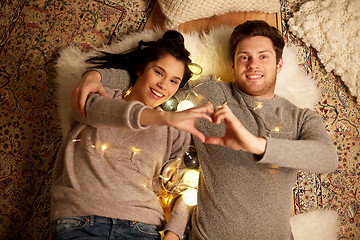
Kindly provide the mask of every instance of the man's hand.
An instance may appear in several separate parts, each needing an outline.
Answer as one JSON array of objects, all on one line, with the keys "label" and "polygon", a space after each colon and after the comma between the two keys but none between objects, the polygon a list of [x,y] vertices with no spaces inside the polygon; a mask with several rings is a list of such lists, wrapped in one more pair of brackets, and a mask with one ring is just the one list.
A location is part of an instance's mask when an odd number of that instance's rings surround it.
[{"label": "man's hand", "polygon": [[108,96],[104,88],[101,83],[101,76],[99,72],[95,71],[89,71],[84,74],[81,79],[78,83],[76,87],[72,92],[71,105],[75,110],[85,117],[85,108],[86,100],[88,96],[91,92],[96,92],[103,96],[108,97]]},{"label": "man's hand", "polygon": [[204,143],[221,145],[234,150],[239,150],[249,152],[258,155],[262,155],[265,153],[266,145],[266,138],[258,137],[249,132],[236,117],[228,106],[225,104],[220,107],[216,109],[213,115],[213,120],[215,124],[220,124],[223,120],[225,125],[226,129],[225,133],[223,137],[207,137]]},{"label": "man's hand", "polygon": [[203,142],[206,140],[204,134],[195,128],[194,125],[196,119],[201,118],[213,123],[211,116],[214,112],[214,106],[209,102],[204,104],[197,107],[194,107],[184,111],[176,112],[170,112],[160,111],[149,109],[144,109],[141,114],[140,121],[141,125],[165,125],[170,126],[176,128],[180,130],[186,131],[196,136]]}]

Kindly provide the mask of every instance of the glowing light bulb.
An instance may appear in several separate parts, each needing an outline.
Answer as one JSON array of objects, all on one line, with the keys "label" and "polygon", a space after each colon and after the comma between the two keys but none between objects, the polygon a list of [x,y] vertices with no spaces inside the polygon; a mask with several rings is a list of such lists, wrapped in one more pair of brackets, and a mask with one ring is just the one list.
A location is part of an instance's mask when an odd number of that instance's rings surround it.
[{"label": "glowing light bulb", "polygon": [[131,87],[123,94],[123,98],[125,98],[131,93],[132,89],[132,87]]},{"label": "glowing light bulb", "polygon": [[149,183],[146,179],[142,184],[142,185],[144,188],[148,188],[149,186],[148,187]]},{"label": "glowing light bulb", "polygon": [[184,100],[180,102],[177,107],[177,111],[183,111],[188,109],[194,107],[194,105],[191,101],[187,100]]},{"label": "glowing light bulb", "polygon": [[280,128],[278,127],[276,127],[272,130],[275,132],[280,132]]},{"label": "glowing light bulb", "polygon": [[103,144],[101,148],[102,150],[102,154],[104,154],[105,150],[109,147],[105,144]]},{"label": "glowing light bulb", "polygon": [[186,172],[183,177],[183,183],[189,185],[191,187],[197,187],[198,185],[199,176],[199,172],[195,170],[190,170]]},{"label": "glowing light bulb", "polygon": [[184,191],[182,197],[183,195],[183,199],[186,205],[187,204],[189,206],[195,206],[197,203],[197,190],[193,188],[190,188]]},{"label": "glowing light bulb", "polygon": [[131,149],[131,150],[133,154],[133,156],[134,156],[141,151],[141,150],[132,146]]},{"label": "glowing light bulb", "polygon": [[189,64],[188,66],[191,71],[193,74],[194,75],[198,75],[202,73],[202,69],[199,65],[195,64]]},{"label": "glowing light bulb", "polygon": [[73,139],[72,142],[80,142],[82,140],[80,139]]},{"label": "glowing light bulb", "polygon": [[142,150],[135,147],[131,146],[132,156],[131,155],[131,160],[132,162],[134,158],[137,153],[141,151]]},{"label": "glowing light bulb", "polygon": [[262,102],[257,102],[257,106],[252,110],[261,109],[263,108],[263,106]]}]

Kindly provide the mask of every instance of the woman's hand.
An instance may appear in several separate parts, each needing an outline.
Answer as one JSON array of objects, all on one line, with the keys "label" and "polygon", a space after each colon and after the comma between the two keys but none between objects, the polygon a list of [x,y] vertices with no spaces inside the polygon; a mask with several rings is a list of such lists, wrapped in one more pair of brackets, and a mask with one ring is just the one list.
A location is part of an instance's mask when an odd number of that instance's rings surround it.
[{"label": "woman's hand", "polygon": [[88,71],[83,75],[81,79],[78,83],[75,89],[73,89],[72,93],[71,102],[71,106],[78,112],[83,116],[85,117],[85,106],[88,95],[92,92],[96,92],[103,96],[108,97],[108,96],[104,88],[101,83],[101,76],[99,72],[95,71]]},{"label": "woman's hand", "polygon": [[165,125],[176,128],[180,130],[186,131],[196,136],[203,142],[205,141],[205,135],[194,127],[195,119],[201,118],[213,123],[211,115],[214,113],[214,109],[213,105],[209,102],[204,104],[197,107],[194,107],[187,110],[176,112],[170,112],[160,111],[149,109],[144,109],[141,114],[140,121],[141,125]]},{"label": "woman's hand", "polygon": [[213,115],[213,120],[215,124],[220,124],[223,120],[225,125],[226,129],[225,133],[223,137],[207,137],[204,143],[221,145],[234,150],[239,150],[249,152],[260,156],[264,154],[266,147],[266,138],[258,137],[249,132],[243,125],[236,117],[228,106],[225,104],[220,107],[221,108],[216,109]]},{"label": "woman's hand", "polygon": [[171,126],[180,130],[186,131],[192,134],[198,138],[203,142],[205,141],[205,135],[197,129],[195,128],[194,124],[196,119],[200,119],[201,118],[213,123],[213,120],[211,116],[214,112],[214,108],[212,104],[209,102],[206,103],[197,107],[194,107],[184,111],[175,112],[175,113],[170,115],[168,120],[169,126]]},{"label": "woman's hand", "polygon": [[177,234],[174,233],[170,231],[167,231],[163,240],[178,240],[180,239]]}]

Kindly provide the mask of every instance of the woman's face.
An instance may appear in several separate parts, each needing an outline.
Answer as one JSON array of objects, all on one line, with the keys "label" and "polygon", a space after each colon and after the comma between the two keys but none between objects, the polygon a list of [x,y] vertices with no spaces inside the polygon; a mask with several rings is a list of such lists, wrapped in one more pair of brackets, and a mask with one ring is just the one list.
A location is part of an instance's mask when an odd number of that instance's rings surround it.
[{"label": "woman's face", "polygon": [[153,108],[163,103],[175,94],[178,89],[184,74],[185,68],[184,63],[178,60],[171,55],[167,54],[155,61],[150,62],[146,65],[144,69],[137,71],[138,78],[135,84],[132,89],[131,93],[127,96],[127,100],[136,100],[141,102]]}]

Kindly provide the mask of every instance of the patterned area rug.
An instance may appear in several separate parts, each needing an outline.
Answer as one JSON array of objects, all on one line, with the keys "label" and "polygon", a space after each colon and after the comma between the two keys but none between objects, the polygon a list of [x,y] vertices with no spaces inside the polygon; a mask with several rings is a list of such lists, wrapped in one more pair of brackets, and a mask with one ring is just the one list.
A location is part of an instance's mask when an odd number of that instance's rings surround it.
[{"label": "patterned area rug", "polygon": [[[50,182],[53,164],[61,139],[55,101],[54,66],[59,49],[71,44],[87,49],[91,45],[102,45],[107,43],[114,37],[120,37],[124,34],[142,29],[147,19],[147,14],[154,4],[148,0],[132,0],[124,1],[106,0],[98,1],[76,0],[72,1],[62,0],[5,0],[1,2],[0,15],[0,169],[0,239],[48,239],[50,229],[49,216]],[[360,109],[339,77],[325,71],[318,58],[315,50],[308,47],[288,30],[287,21],[305,0],[281,0],[282,21],[284,36],[289,44],[298,48],[298,58],[302,63],[303,68],[312,73],[321,90],[321,97],[317,111],[323,117],[324,123],[338,150],[339,156],[339,167],[336,172],[326,175],[299,172],[297,185],[294,189],[295,209],[298,213],[320,208],[335,209],[339,216],[338,239],[360,239],[360,128],[359,123]]]},{"label": "patterned area rug", "polygon": [[1,0],[0,18],[0,143],[0,239],[47,239],[50,231],[49,215],[50,211],[50,183],[53,165],[61,140],[54,93],[56,88],[54,81],[55,75],[54,65],[57,58],[58,50],[70,44],[74,44],[82,49],[87,49],[91,45],[99,46],[108,43],[112,37],[143,29],[145,22],[154,2],[149,0],[131,0],[127,1],[101,0],[96,1],[80,0],[69,1],[65,0]]},{"label": "patterned area rug", "polygon": [[295,212],[300,213],[315,209],[333,209],[337,211],[339,216],[338,239],[360,239],[360,166],[359,162],[360,150],[360,107],[356,103],[356,99],[351,96],[347,88],[344,84],[341,78],[336,76],[332,73],[326,72],[317,55],[316,50],[308,46],[300,39],[296,37],[288,29],[288,21],[306,0],[282,0],[282,6],[281,11],[283,32],[287,42],[298,49],[298,57],[307,71],[312,73],[313,78],[316,79],[321,90],[321,96],[317,111],[322,117],[326,128],[331,136],[339,154],[339,165],[338,170],[330,174],[324,175],[300,172],[298,175],[297,184],[294,189],[295,205]]}]

